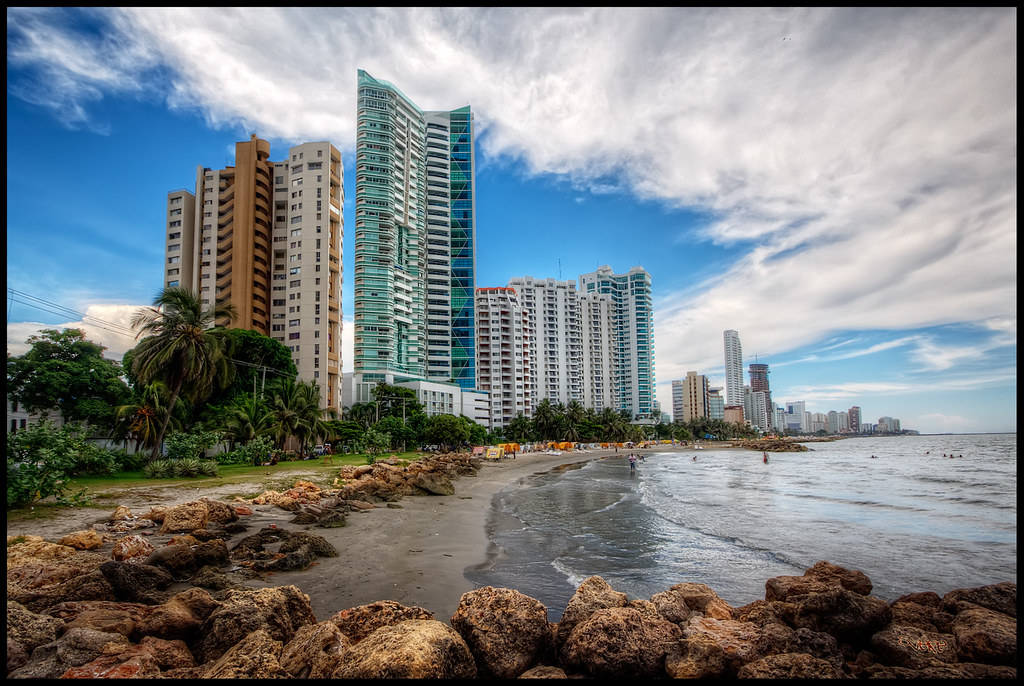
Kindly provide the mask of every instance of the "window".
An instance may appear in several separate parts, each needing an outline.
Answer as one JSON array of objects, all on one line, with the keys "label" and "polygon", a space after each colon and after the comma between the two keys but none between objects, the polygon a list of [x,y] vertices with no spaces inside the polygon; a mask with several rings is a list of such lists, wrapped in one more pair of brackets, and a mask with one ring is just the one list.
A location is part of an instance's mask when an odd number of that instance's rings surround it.
[{"label": "window", "polygon": [[177,205],[181,203],[182,197],[178,196],[176,197],[171,198],[170,203],[172,205]]},{"label": "window", "polygon": [[301,267],[294,267],[289,270],[289,274],[296,275],[294,274],[299,274],[301,270]]},{"label": "window", "polygon": [[303,168],[303,165],[299,164],[294,166],[291,170],[293,174],[297,174],[302,172]]},{"label": "window", "polygon": [[284,177],[282,176],[275,176],[275,184],[283,184],[284,182]]},{"label": "window", "polygon": [[179,274],[179,269],[177,268],[172,268],[167,271],[168,276],[174,276]]},{"label": "window", "polygon": [[183,211],[179,208],[175,209],[170,210],[170,215],[173,216],[180,216],[182,212]]},{"label": "window", "polygon": [[294,288],[299,287],[301,284],[301,280],[293,280],[289,282],[289,287]]},{"label": "window", "polygon": [[288,336],[289,340],[297,340],[301,337],[299,332],[293,332],[288,334],[290,335]]},{"label": "window", "polygon": [[297,187],[302,185],[302,180],[303,180],[300,176],[299,178],[293,179],[291,183],[292,187]]},{"label": "window", "polygon": [[171,227],[180,227],[181,225],[181,220],[174,220],[169,223],[170,228]]},{"label": "window", "polygon": [[180,238],[181,234],[180,232],[175,232],[177,233],[173,233],[169,234],[169,239],[172,239],[171,240]]},{"label": "window", "polygon": [[175,264],[179,262],[180,261],[180,257],[178,256],[168,257],[168,263],[171,264]]},{"label": "window", "polygon": [[292,327],[299,326],[301,320],[297,319],[293,319],[288,322],[289,327]]},{"label": "window", "polygon": [[168,283],[168,287],[178,287],[179,285],[179,281],[177,280],[173,280],[175,281],[169,281]]},{"label": "window", "polygon": [[173,252],[180,251],[180,244],[172,244],[168,246],[168,252]]}]

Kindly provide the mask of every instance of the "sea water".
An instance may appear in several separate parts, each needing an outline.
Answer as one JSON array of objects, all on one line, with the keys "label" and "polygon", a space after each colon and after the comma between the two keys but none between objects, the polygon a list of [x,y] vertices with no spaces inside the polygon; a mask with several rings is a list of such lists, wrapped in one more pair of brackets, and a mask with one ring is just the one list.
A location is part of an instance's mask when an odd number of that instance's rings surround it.
[{"label": "sea water", "polygon": [[557,621],[579,582],[597,574],[632,598],[646,598],[683,581],[705,583],[735,607],[764,597],[766,579],[781,575],[799,575],[820,559],[867,573],[874,586],[872,593],[889,601],[915,591],[947,592],[952,589],[1016,580],[1016,434],[982,434],[857,438],[807,444],[811,452],[771,453],[765,465],[760,452],[741,450],[687,449],[651,454],[631,473],[624,452],[574,468],[538,472],[495,494],[487,526],[491,542],[490,561],[465,573],[474,584],[514,588],[545,603],[551,621]]}]

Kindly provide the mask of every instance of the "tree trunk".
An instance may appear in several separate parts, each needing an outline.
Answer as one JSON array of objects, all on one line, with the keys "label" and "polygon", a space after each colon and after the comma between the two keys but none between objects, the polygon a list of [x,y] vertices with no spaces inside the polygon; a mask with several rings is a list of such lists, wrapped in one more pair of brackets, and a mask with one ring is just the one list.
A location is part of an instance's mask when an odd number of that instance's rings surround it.
[{"label": "tree trunk", "polygon": [[166,418],[163,422],[152,452],[150,458],[151,462],[157,459],[161,449],[165,433],[170,421],[172,415],[173,409],[183,383],[183,378],[180,377],[173,390],[169,401]]}]

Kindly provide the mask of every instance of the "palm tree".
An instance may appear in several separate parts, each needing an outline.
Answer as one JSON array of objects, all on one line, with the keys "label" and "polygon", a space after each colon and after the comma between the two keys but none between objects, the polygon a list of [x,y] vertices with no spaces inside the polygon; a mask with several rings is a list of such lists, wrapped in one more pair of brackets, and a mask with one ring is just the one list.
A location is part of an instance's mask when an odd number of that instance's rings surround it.
[{"label": "palm tree", "polygon": [[[162,382],[154,381],[143,388],[141,396],[134,402],[114,408],[116,423],[114,429],[115,434],[135,441],[135,452],[139,451],[140,447],[152,448],[161,425],[167,413],[167,388]],[[175,428],[181,428],[181,417],[171,416],[170,425]]]},{"label": "palm tree", "polygon": [[565,440],[576,442],[580,439],[580,430],[585,418],[585,411],[582,405],[576,400],[571,400],[564,409],[564,420],[563,424]]},{"label": "palm tree", "polygon": [[132,317],[131,326],[139,330],[136,338],[146,335],[135,349],[133,371],[141,383],[147,384],[155,380],[162,380],[170,390],[167,415],[162,424],[156,439],[151,459],[157,458],[175,403],[183,392],[197,402],[208,396],[216,385],[226,385],[234,371],[223,354],[223,346],[220,336],[208,329],[218,320],[235,318],[235,308],[230,304],[218,302],[213,308],[204,310],[200,299],[189,289],[178,287],[163,288],[155,298],[152,307],[141,310]]},{"label": "palm tree", "polygon": [[304,453],[309,439],[315,440],[319,437],[326,435],[327,429],[325,422],[329,415],[330,410],[325,410],[320,407],[320,389],[316,381],[296,383],[298,397],[301,407],[300,413],[301,423],[297,432],[300,442],[300,451]]},{"label": "palm tree", "polygon": [[259,436],[268,434],[272,429],[273,417],[262,401],[250,394],[246,394],[239,397],[234,404],[227,408],[227,416],[225,422],[226,435],[233,444],[238,443],[245,444]]},{"label": "palm tree", "polygon": [[524,443],[528,441],[532,432],[532,426],[530,420],[520,412],[515,418],[511,420],[505,429],[505,433],[511,441]]},{"label": "palm tree", "polygon": [[534,410],[533,417],[534,427],[541,440],[547,440],[557,435],[558,423],[558,416],[555,408],[549,400],[545,397],[537,406]]},{"label": "palm tree", "polygon": [[275,443],[279,447],[283,449],[286,441],[291,437],[297,434],[303,422],[303,413],[305,403],[299,383],[289,380],[283,383],[275,394],[272,406],[273,425],[272,429]]}]

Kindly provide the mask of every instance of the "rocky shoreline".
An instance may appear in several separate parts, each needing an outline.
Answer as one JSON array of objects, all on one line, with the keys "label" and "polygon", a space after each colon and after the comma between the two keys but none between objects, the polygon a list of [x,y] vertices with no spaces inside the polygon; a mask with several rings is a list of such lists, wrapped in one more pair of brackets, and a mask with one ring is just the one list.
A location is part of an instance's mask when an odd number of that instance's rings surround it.
[{"label": "rocky shoreline", "polygon": [[[1016,676],[1016,586],[1012,582],[952,591],[941,597],[931,592],[909,594],[889,603],[871,595],[872,584],[864,574],[820,561],[801,576],[767,579],[764,599],[734,609],[703,584],[680,583],[647,599],[629,599],[595,576],[580,584],[559,621],[552,624],[542,603],[512,589],[485,587],[465,593],[451,617],[389,600],[333,610],[318,622],[308,596],[294,585],[246,589],[246,580],[329,564],[344,566],[344,556],[314,530],[345,526],[348,514],[395,506],[404,495],[451,493],[453,479],[476,474],[481,462],[466,455],[445,455],[404,466],[394,461],[341,469],[335,488],[323,490],[306,481],[280,493],[271,490],[250,501],[200,500],[135,516],[120,507],[106,521],[53,542],[34,536],[8,537],[8,676],[12,678],[157,678],[632,677],[905,678],[909,677],[1012,678]],[[253,532],[245,521],[264,508],[287,512],[296,528],[270,525]]]}]

